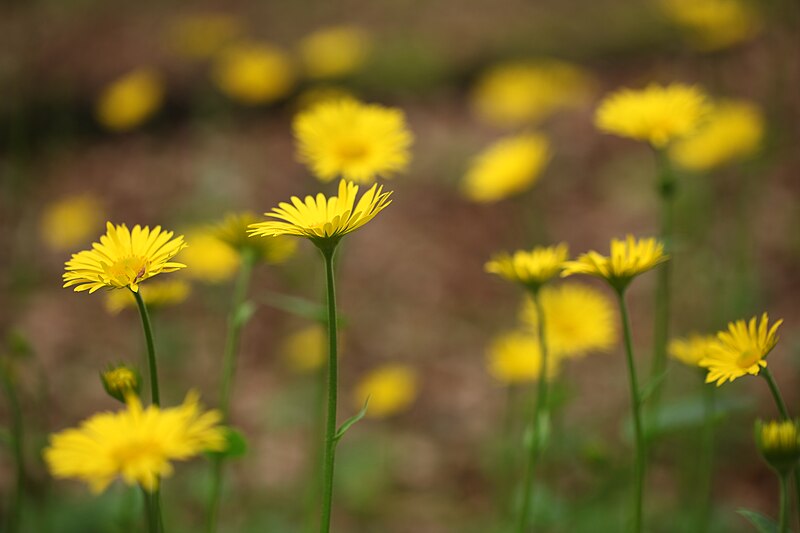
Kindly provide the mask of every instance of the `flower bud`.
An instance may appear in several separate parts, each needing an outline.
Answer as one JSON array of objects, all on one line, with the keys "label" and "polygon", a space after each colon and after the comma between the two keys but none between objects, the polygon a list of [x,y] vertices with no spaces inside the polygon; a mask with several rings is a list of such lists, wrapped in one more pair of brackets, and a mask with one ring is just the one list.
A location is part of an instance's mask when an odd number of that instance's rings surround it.
[{"label": "flower bud", "polygon": [[102,383],[107,393],[112,397],[124,403],[127,395],[132,393],[138,396],[140,390],[141,380],[138,371],[124,364],[110,367],[100,374]]},{"label": "flower bud", "polygon": [[755,424],[755,439],[759,452],[769,465],[781,474],[785,474],[791,471],[800,458],[800,423],[796,420],[774,421],[765,422],[758,419]]}]

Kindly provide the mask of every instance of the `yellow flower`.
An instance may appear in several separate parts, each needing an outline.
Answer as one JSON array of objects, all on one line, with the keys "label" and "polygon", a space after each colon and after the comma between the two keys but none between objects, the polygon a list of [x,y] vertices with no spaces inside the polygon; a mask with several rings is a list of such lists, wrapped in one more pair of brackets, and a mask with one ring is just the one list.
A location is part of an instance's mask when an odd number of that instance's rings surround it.
[{"label": "yellow flower", "polygon": [[716,105],[702,126],[692,135],[676,142],[670,148],[669,154],[677,164],[687,169],[697,171],[706,171],[738,159],[743,159],[753,155],[759,149],[764,133],[764,119],[757,105],[743,101],[725,101]]},{"label": "yellow flower", "polygon": [[727,331],[721,331],[717,333],[717,342],[712,345],[710,352],[707,356],[699,361],[700,366],[708,369],[706,383],[716,382],[718,387],[727,381],[731,382],[740,377],[747,375],[758,375],[767,365],[766,357],[778,342],[777,330],[784,320],[779,320],[769,327],[767,313],[764,313],[759,322],[755,316],[748,322],[741,320],[729,323]]},{"label": "yellow flower", "polygon": [[752,4],[741,0],[661,0],[659,4],[664,14],[674,22],[684,28],[692,44],[700,50],[708,51],[721,49],[750,39],[759,31],[762,25],[761,17]]},{"label": "yellow flower", "polygon": [[[500,335],[493,339],[487,351],[487,363],[490,376],[503,383],[512,384],[535,381],[539,379],[541,360],[541,354],[537,337],[527,332],[521,331],[511,331]],[[547,363],[547,376],[550,380],[559,374],[559,358],[553,354],[548,354]]]},{"label": "yellow flower", "polygon": [[757,420],[755,424],[755,439],[759,451],[767,462],[779,472],[787,473],[795,467],[800,456],[800,422],[796,420],[768,421]]},{"label": "yellow flower", "polygon": [[297,247],[296,241],[287,237],[277,237],[273,239],[250,239],[247,233],[249,225],[256,223],[259,219],[257,215],[251,212],[240,212],[227,215],[224,220],[213,228],[213,235],[235,250],[241,253],[247,250],[252,250],[256,255],[257,260],[272,264],[279,264],[290,258],[294,253]]},{"label": "yellow flower", "polygon": [[[154,281],[148,284],[144,288],[140,288],[140,293],[148,309],[176,305],[185,301],[191,290],[190,285],[186,282],[182,280],[167,280],[165,281]],[[128,291],[111,291],[106,294],[106,308],[108,312],[115,314],[128,307],[136,307],[136,301]]]},{"label": "yellow flower", "polygon": [[86,243],[91,235],[102,227],[102,209],[98,200],[89,195],[76,195],[62,198],[46,207],[42,214],[40,221],[40,234],[43,241],[53,250],[65,250]]},{"label": "yellow flower", "polygon": [[65,264],[64,287],[75,286],[75,292],[87,290],[92,293],[101,288],[129,288],[134,292],[138,291],[140,283],[158,274],[172,272],[185,267],[187,265],[169,261],[186,246],[182,235],[173,239],[173,231],[163,231],[159,225],[151,229],[147,226],[141,227],[137,225],[130,231],[125,224],[117,225],[107,222],[107,233],[100,237],[100,243],[94,242],[91,250],[85,250],[73,255]]},{"label": "yellow flower", "polygon": [[674,83],[668,86],[653,84],[641,90],[622,89],[606,97],[601,103],[595,115],[595,124],[600,130],[624,137],[646,141],[657,148],[662,148],[672,141],[692,134],[702,123],[711,108],[706,94],[698,87]]},{"label": "yellow flower", "polygon": [[701,360],[709,356],[711,352],[712,347],[716,342],[716,336],[693,334],[685,338],[677,338],[673,339],[669,342],[667,350],[670,356],[689,366],[698,367]]},{"label": "yellow flower", "polygon": [[298,156],[301,162],[308,165],[314,175],[322,181],[327,182],[339,177],[357,182],[370,183],[378,177],[389,178],[394,174],[405,170],[410,160],[409,150],[413,137],[407,127],[404,114],[401,110],[377,105],[367,105],[351,99],[324,102],[299,114],[294,120],[293,127],[298,146]]},{"label": "yellow flower", "polygon": [[529,124],[546,118],[555,112],[565,108],[575,107],[586,101],[589,95],[591,83],[590,76],[581,69],[568,63],[552,60],[507,62],[491,68],[478,80],[471,94],[471,105],[475,113],[488,123],[502,127],[514,127]]},{"label": "yellow flower", "polygon": [[187,240],[192,245],[182,254],[182,258],[188,267],[186,274],[190,278],[209,283],[222,283],[230,279],[236,274],[241,262],[240,255],[228,245],[217,237],[214,232],[206,227],[199,226],[186,231]]},{"label": "yellow flower", "polygon": [[107,370],[101,373],[101,380],[104,388],[109,395],[120,401],[125,402],[127,397],[131,394],[138,395],[140,387],[140,376],[135,370],[125,365],[119,365],[115,367],[111,367]]},{"label": "yellow flower", "polygon": [[363,406],[368,397],[370,402],[365,416],[373,418],[385,418],[401,412],[407,410],[416,399],[418,386],[418,378],[415,370],[406,365],[396,364],[387,364],[376,369],[367,374],[356,386],[354,396],[354,404],[359,408]]},{"label": "yellow flower", "polygon": [[162,104],[164,93],[163,81],[158,73],[154,69],[148,68],[139,68],[119,78],[103,90],[97,101],[95,111],[97,119],[104,127],[116,131],[127,131],[139,126],[154,114]]},{"label": "yellow flower", "polygon": [[129,485],[137,484],[151,492],[158,488],[160,478],[170,476],[173,471],[171,461],[187,460],[207,450],[222,451],[226,443],[224,430],[218,424],[222,416],[216,411],[202,412],[196,393],[190,392],[181,406],[162,409],[153,405],[143,409],[139,399],[132,395],[128,396],[126,409],[113,413],[107,412],[94,415],[75,429],[68,429],[50,436],[50,444],[44,451],[44,458],[52,475],[58,478],[74,478],[86,482],[94,493],[100,493],[118,476]]},{"label": "yellow flower", "polygon": [[550,159],[550,147],[547,138],[539,134],[523,134],[500,139],[485,149],[474,158],[464,178],[462,185],[463,194],[471,200],[478,202],[494,202],[522,192],[533,185]]},{"label": "yellow flower", "polygon": [[305,202],[296,197],[291,197],[291,204],[284,202],[265,215],[279,220],[262,222],[249,225],[250,236],[273,237],[284,235],[292,235],[308,238],[317,245],[335,244],[343,236],[360,228],[371,220],[390,203],[391,192],[383,192],[383,187],[375,184],[355,203],[359,186],[341,179],[337,196],[327,198],[320,192],[316,197],[306,196]]},{"label": "yellow flower", "polygon": [[294,74],[291,62],[287,55],[277,48],[267,44],[257,43],[240,43],[226,48],[217,56],[213,69],[213,79],[220,91],[235,101],[248,105],[264,104],[276,101],[289,93],[294,83]]},{"label": "yellow flower", "polygon": [[505,252],[498,254],[491,260],[485,264],[485,271],[495,274],[508,281],[521,284],[534,289],[559,275],[568,256],[568,246],[565,242],[555,246],[545,247],[536,247],[530,251],[519,250],[512,255]]},{"label": "yellow flower", "polygon": [[306,37],[301,41],[299,49],[300,56],[309,77],[316,78],[331,78],[343,76],[353,73],[363,66],[369,54],[369,38],[366,32],[356,27],[346,26],[338,26],[319,30]]},{"label": "yellow flower", "polygon": [[[545,336],[549,353],[559,357],[573,357],[582,356],[592,352],[601,352],[610,350],[616,344],[617,336],[615,306],[603,292],[581,284],[568,283],[559,286],[542,288],[539,297],[545,316]],[[538,316],[536,308],[531,298],[527,297],[524,302],[521,314],[522,321],[535,335],[538,330]]]},{"label": "yellow flower", "polygon": [[170,39],[172,47],[178,54],[193,59],[206,59],[211,57],[225,46],[240,36],[243,32],[242,22],[235,16],[224,14],[198,14],[186,17],[176,22],[170,30]]},{"label": "yellow flower", "polygon": [[612,239],[610,249],[610,256],[604,256],[595,251],[590,251],[579,256],[577,260],[565,262],[562,277],[577,274],[585,274],[605,279],[617,290],[623,290],[635,276],[650,270],[669,259],[668,255],[664,254],[664,244],[653,238],[635,239],[632,235],[628,235],[625,240]]},{"label": "yellow flower", "polygon": [[307,373],[321,367],[327,354],[327,333],[325,328],[317,323],[294,332],[285,339],[281,347],[280,352],[291,370],[300,373]]}]

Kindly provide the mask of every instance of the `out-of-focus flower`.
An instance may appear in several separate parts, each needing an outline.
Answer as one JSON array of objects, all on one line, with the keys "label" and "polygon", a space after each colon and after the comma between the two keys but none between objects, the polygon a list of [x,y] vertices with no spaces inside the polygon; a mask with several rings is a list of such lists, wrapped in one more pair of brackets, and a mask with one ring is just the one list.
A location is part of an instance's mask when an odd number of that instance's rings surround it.
[{"label": "out-of-focus flower", "polygon": [[135,128],[143,123],[153,115],[161,106],[165,92],[163,80],[156,70],[149,68],[139,68],[124,75],[103,89],[96,103],[95,111],[96,117],[100,124],[110,130],[117,131],[127,131]]},{"label": "out-of-focus flower", "polygon": [[102,227],[103,219],[103,212],[100,202],[91,195],[83,194],[62,198],[46,206],[42,213],[39,226],[41,238],[47,246],[54,250],[61,251],[86,243],[90,236]]},{"label": "out-of-focus flower", "polygon": [[214,235],[213,231],[205,227],[197,227],[186,231],[187,239],[192,245],[183,253],[182,258],[189,268],[186,272],[187,277],[210,283],[222,283],[232,278],[238,270],[240,263],[240,256],[234,249]]},{"label": "out-of-focus flower", "polygon": [[337,26],[318,30],[304,38],[299,45],[299,52],[306,74],[312,78],[332,78],[344,76],[351,74],[361,68],[368,58],[370,49],[370,39],[367,32],[357,27],[349,26]]},{"label": "out-of-focus flower", "polygon": [[565,242],[554,246],[544,247],[537,247],[530,251],[520,250],[511,255],[505,252],[495,255],[490,261],[485,264],[485,271],[499,276],[507,281],[520,284],[529,288],[536,289],[551,279],[559,275],[568,256],[568,246]]},{"label": "out-of-focus flower", "polygon": [[564,62],[552,60],[506,62],[491,68],[478,80],[472,92],[471,103],[474,112],[482,119],[491,124],[503,127],[515,127],[530,124],[541,120],[562,109],[578,106],[586,101],[591,91],[591,77],[581,68]]},{"label": "out-of-focus flower", "polygon": [[[545,317],[545,335],[549,353],[557,357],[580,357],[592,352],[604,352],[612,349],[617,340],[615,305],[603,292],[582,284],[569,283],[558,286],[546,286],[541,289],[539,296]],[[534,303],[528,295],[524,301],[521,313],[522,322],[535,334],[538,330],[538,314]]]},{"label": "out-of-focus flower", "polygon": [[769,465],[781,474],[786,474],[794,468],[800,459],[800,421],[794,420],[768,421],[756,420],[755,425],[755,438],[758,450]]},{"label": "out-of-focus flower", "polygon": [[718,387],[727,381],[731,382],[745,375],[758,375],[767,365],[766,358],[778,342],[777,330],[784,320],[778,320],[770,327],[767,313],[763,313],[760,322],[756,316],[747,321],[741,320],[729,323],[727,331],[721,331],[717,333],[717,342],[711,345],[710,353],[697,364],[709,370],[706,379],[707,383],[716,382]]},{"label": "out-of-focus flower", "polygon": [[306,111],[311,109],[320,104],[333,102],[343,100],[349,100],[358,101],[353,92],[345,88],[333,85],[315,85],[305,90],[297,96],[295,108],[299,111]]},{"label": "out-of-focus flower", "polygon": [[708,357],[711,352],[712,347],[717,341],[716,337],[711,335],[704,335],[694,334],[684,338],[677,338],[673,339],[669,342],[667,350],[669,355],[674,358],[689,366],[695,367],[699,367],[700,361]]},{"label": "out-of-focus flower", "polygon": [[673,141],[687,136],[695,132],[706,118],[711,109],[710,100],[700,88],[677,83],[666,86],[652,84],[641,90],[621,89],[604,98],[596,111],[595,124],[600,130],[620,136],[648,142],[656,148],[662,148]]},{"label": "out-of-focus flower", "polygon": [[[148,309],[152,309],[174,305],[181,303],[186,300],[191,290],[189,283],[183,280],[167,280],[163,281],[154,281],[149,283],[144,287],[140,288],[140,293]],[[127,291],[111,291],[106,294],[106,309],[111,313],[115,314],[128,307],[136,307],[136,302],[133,296]]]},{"label": "out-of-focus flower", "polygon": [[418,377],[414,369],[406,365],[398,364],[387,364],[368,373],[356,386],[354,396],[354,404],[361,408],[369,397],[369,403],[366,416],[373,418],[385,418],[402,412],[408,409],[416,399],[418,386]]},{"label": "out-of-focus flower", "polygon": [[242,21],[233,15],[225,14],[196,14],[188,16],[176,21],[169,31],[169,39],[172,49],[180,55],[192,59],[206,59],[211,57],[223,48],[241,36],[244,32]]},{"label": "out-of-focus flower", "polygon": [[290,59],[283,51],[269,44],[251,42],[231,45],[217,55],[213,69],[213,79],[220,91],[233,100],[248,105],[266,104],[280,99],[290,92],[294,83],[294,70]]},{"label": "out-of-focus flower", "polygon": [[477,202],[495,202],[525,191],[535,183],[550,158],[549,140],[541,134],[523,134],[501,139],[491,145],[476,156],[472,162],[463,180],[461,190],[468,199]]},{"label": "out-of-focus flower", "polygon": [[64,287],[75,286],[75,292],[87,290],[92,293],[101,288],[129,288],[134,292],[138,291],[140,283],[158,274],[172,272],[187,266],[170,260],[186,246],[183,235],[173,238],[173,231],[163,231],[159,225],[151,229],[147,226],[142,227],[137,225],[130,231],[125,224],[115,225],[107,221],[107,233],[100,237],[100,243],[93,243],[91,250],[85,250],[73,255],[71,259],[66,262],[63,277]]},{"label": "out-of-focus flower", "polygon": [[282,344],[280,351],[291,370],[300,373],[308,373],[321,367],[325,360],[327,348],[326,344],[327,338],[325,328],[317,323],[299,330],[289,335]]},{"label": "out-of-focus flower", "polygon": [[[515,384],[539,380],[541,360],[541,353],[538,338],[534,335],[524,331],[511,331],[497,336],[490,344],[487,351],[487,364],[490,375],[500,382],[507,384]],[[560,363],[559,358],[553,354],[548,354],[547,361],[547,378],[552,379],[558,375]]]},{"label": "out-of-focus flower", "polygon": [[689,137],[676,141],[669,149],[670,157],[681,167],[696,171],[707,171],[733,161],[748,158],[759,150],[764,132],[764,120],[760,109],[752,103],[743,101],[724,101],[717,104],[699,129]]},{"label": "out-of-focus flower", "polygon": [[170,476],[173,472],[171,461],[187,460],[205,451],[222,451],[226,444],[225,432],[218,424],[222,416],[216,411],[203,412],[195,392],[187,394],[183,405],[172,408],[147,407],[143,409],[140,400],[134,395],[128,395],[126,409],[113,413],[103,413],[92,416],[75,429],[68,429],[50,436],[50,444],[44,451],[44,458],[52,475],[58,478],[75,478],[87,483],[93,492],[100,493],[118,476],[129,485],[138,484],[150,493],[158,488],[160,478]]},{"label": "out-of-focus flower", "polygon": [[212,228],[213,235],[239,253],[243,253],[248,250],[255,254],[257,261],[262,261],[271,264],[279,264],[290,258],[294,253],[297,247],[296,240],[286,237],[277,237],[270,239],[251,239],[247,233],[249,225],[257,223],[259,219],[257,215],[251,212],[238,212],[227,215],[223,221]]},{"label": "out-of-focus flower", "polygon": [[[112,397],[120,401],[125,402],[127,397],[131,395],[138,396],[140,390],[141,380],[138,372],[135,369],[123,364],[108,368],[106,371],[101,372],[101,381],[106,392]],[[122,293],[122,291],[115,291],[115,293]]]},{"label": "out-of-focus flower", "polygon": [[666,16],[684,29],[691,44],[701,51],[709,51],[721,49],[749,40],[757,34],[762,26],[762,18],[753,3],[742,0],[660,0],[659,5]]},{"label": "out-of-focus flower", "polygon": [[307,165],[315,176],[323,182],[328,182],[338,177],[361,183],[370,183],[378,177],[389,178],[394,174],[405,170],[410,160],[409,150],[413,137],[407,126],[404,113],[398,109],[363,103],[350,99],[324,102],[300,114],[294,119],[293,127],[298,146],[298,158]]}]

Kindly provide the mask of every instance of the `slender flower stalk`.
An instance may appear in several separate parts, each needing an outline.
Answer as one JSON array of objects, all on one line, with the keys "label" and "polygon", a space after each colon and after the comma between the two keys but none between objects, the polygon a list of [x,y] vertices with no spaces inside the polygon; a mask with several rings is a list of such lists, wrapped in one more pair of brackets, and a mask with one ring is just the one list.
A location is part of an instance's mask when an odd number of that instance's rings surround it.
[{"label": "slender flower stalk", "polygon": [[703,403],[704,421],[701,438],[701,466],[702,470],[698,476],[697,497],[698,504],[695,530],[699,532],[707,531],[712,507],[712,484],[714,465],[715,431],[716,405],[716,392],[714,388],[701,383]]},{"label": "slender flower stalk", "polygon": [[323,456],[323,479],[322,508],[320,526],[320,533],[329,533],[330,527],[335,457],[336,420],[338,393],[338,362],[337,321],[333,261],[336,244],[329,247],[320,247],[325,263],[327,298],[329,346],[328,373],[328,391],[325,440],[325,446]]},{"label": "slender flower stalk", "polygon": [[21,514],[21,502],[25,476],[23,445],[23,421],[22,414],[14,380],[6,361],[0,360],[0,378],[8,401],[11,418],[10,433],[10,446],[12,451],[14,463],[14,486],[11,494],[7,501],[5,528],[9,533],[15,533],[20,530]]},{"label": "slender flower stalk", "polygon": [[789,512],[788,495],[789,489],[788,482],[789,476],[786,472],[779,475],[780,498],[779,513],[779,524],[778,529],[779,533],[788,533]]}]

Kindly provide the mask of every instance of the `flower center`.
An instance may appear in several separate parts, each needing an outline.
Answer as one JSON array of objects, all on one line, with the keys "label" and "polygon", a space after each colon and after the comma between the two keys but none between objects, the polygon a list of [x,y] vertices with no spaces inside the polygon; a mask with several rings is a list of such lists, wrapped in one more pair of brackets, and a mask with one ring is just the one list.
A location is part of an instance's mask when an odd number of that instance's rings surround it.
[{"label": "flower center", "polygon": [[104,265],[104,273],[109,277],[111,282],[117,286],[124,287],[133,283],[137,283],[143,279],[147,273],[148,262],[146,258],[135,256],[131,256],[121,259],[110,265]]},{"label": "flower center", "polygon": [[737,365],[741,368],[746,369],[758,363],[761,358],[761,352],[755,348],[750,348],[743,350],[736,360]]},{"label": "flower center", "polygon": [[368,148],[367,144],[359,140],[351,139],[346,139],[339,142],[336,148],[337,155],[344,163],[352,163],[364,158],[368,152]]}]

